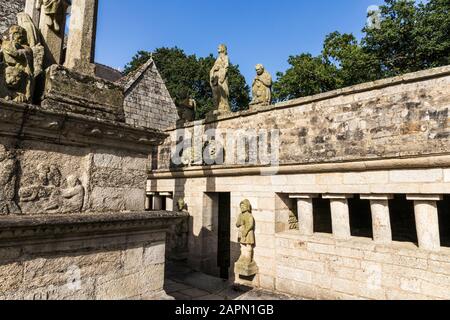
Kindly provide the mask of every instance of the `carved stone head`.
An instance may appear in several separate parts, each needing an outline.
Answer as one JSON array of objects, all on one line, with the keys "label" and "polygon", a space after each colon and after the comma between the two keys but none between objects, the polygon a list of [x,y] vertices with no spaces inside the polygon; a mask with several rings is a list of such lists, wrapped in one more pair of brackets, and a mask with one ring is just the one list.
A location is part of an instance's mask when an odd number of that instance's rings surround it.
[{"label": "carved stone head", "polygon": [[227,52],[227,46],[224,44],[220,44],[222,45],[219,45],[218,49],[218,53],[221,54],[225,55],[229,54]]},{"label": "carved stone head", "polygon": [[71,175],[67,177],[67,186],[71,188],[73,188],[81,184],[80,180],[75,176],[73,175]]},{"label": "carved stone head", "polygon": [[250,201],[248,199],[244,199],[246,200],[243,200],[240,204],[241,213],[247,213],[245,212],[252,213],[252,207]]},{"label": "carved stone head", "polygon": [[17,45],[26,45],[27,43],[27,34],[25,29],[17,25],[14,25],[10,27],[9,32],[9,38],[11,42]]},{"label": "carved stone head", "polygon": [[261,64],[257,64],[255,68],[257,73],[257,75],[262,75],[264,73],[265,69],[263,65]]},{"label": "carved stone head", "polygon": [[18,68],[9,66],[5,70],[5,82],[9,89],[18,90],[22,82],[23,79],[24,81],[24,72],[19,69]]}]

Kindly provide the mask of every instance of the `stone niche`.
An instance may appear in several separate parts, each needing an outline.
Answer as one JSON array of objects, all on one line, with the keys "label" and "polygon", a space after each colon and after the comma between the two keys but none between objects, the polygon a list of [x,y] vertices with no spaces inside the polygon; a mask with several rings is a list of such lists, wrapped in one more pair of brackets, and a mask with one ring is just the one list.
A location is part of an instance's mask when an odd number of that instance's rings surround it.
[{"label": "stone niche", "polygon": [[106,300],[129,299],[168,299],[163,289],[164,279],[166,229],[180,219],[179,214],[168,212],[161,212],[150,215],[146,213],[77,215],[20,217],[12,216],[0,219],[0,300]]}]

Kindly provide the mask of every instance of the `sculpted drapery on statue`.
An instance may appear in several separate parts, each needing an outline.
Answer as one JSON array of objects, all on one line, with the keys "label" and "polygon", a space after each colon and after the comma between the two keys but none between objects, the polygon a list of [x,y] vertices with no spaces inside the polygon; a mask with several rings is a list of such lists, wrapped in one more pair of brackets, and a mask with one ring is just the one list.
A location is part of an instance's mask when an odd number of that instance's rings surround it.
[{"label": "sculpted drapery on statue", "polygon": [[255,220],[252,214],[252,207],[250,201],[246,199],[240,203],[240,210],[241,212],[238,217],[236,225],[239,229],[239,235],[238,240],[241,246],[241,255],[239,259],[235,265],[235,273],[239,275],[246,276],[253,276],[258,273],[258,268],[253,258],[254,254],[255,240]]},{"label": "sculpted drapery on statue", "polygon": [[226,46],[222,44],[219,46],[218,51],[219,55],[210,73],[210,82],[213,94],[214,108],[221,112],[230,112],[229,97],[228,75],[229,63],[229,59]]},{"label": "sculpted drapery on statue", "polygon": [[273,83],[271,75],[266,71],[263,65],[259,64],[256,67],[256,72],[257,74],[253,82],[252,88],[253,98],[251,105],[259,105],[263,106],[270,105],[272,101],[272,83]]},{"label": "sculpted drapery on statue", "polygon": [[2,80],[0,82],[3,82],[3,92],[1,97],[21,103],[27,103],[31,102],[34,88],[34,71],[33,52],[28,43],[26,30],[18,25],[13,25],[9,30],[8,35],[8,39],[3,41],[1,45],[0,60],[0,68]]},{"label": "sculpted drapery on statue", "polygon": [[62,0],[37,0],[37,8],[43,11],[45,15],[46,19],[45,23],[52,29],[56,32],[59,32],[61,29],[60,22],[61,18],[64,14],[63,4]]},{"label": "sculpted drapery on statue", "polygon": [[21,214],[21,211],[15,201],[16,189],[16,183],[18,167],[18,164],[13,152],[9,151],[2,145],[0,145],[0,215]]}]

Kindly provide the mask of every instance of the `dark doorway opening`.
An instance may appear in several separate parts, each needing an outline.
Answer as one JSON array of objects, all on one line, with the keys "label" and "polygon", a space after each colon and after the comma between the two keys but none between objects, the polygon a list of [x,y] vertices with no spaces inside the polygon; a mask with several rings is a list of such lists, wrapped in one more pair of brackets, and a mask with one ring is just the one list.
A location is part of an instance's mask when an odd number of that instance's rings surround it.
[{"label": "dark doorway opening", "polygon": [[439,223],[441,240],[441,246],[446,247],[450,247],[450,195],[445,195],[443,199],[443,201],[439,201],[438,204]]},{"label": "dark doorway opening", "polygon": [[326,199],[319,198],[315,198],[313,201],[313,209],[314,231],[316,233],[326,233],[331,234],[333,233],[332,228],[332,224],[331,209],[330,200]]},{"label": "dark doorway opening", "polygon": [[395,195],[394,199],[389,201],[389,207],[392,231],[393,240],[401,242],[412,242],[416,244],[418,243],[417,231],[416,227],[414,201],[408,201],[406,195]]},{"label": "dark doorway opening", "polygon": [[370,200],[362,200],[358,194],[354,198],[348,199],[349,211],[350,217],[351,235],[355,237],[362,237],[373,238],[372,218]]},{"label": "dark doorway opening", "polygon": [[220,278],[229,280],[229,270],[231,263],[231,252],[230,254],[231,246],[231,198],[230,193],[219,193],[218,228],[218,241],[217,256],[218,266],[220,270]]}]

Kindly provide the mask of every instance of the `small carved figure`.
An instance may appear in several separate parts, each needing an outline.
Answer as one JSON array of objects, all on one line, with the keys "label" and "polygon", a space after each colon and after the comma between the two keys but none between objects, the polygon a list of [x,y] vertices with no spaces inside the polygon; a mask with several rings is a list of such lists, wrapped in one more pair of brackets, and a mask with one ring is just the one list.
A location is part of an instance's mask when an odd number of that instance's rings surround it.
[{"label": "small carved figure", "polygon": [[259,64],[255,66],[257,74],[253,82],[252,88],[253,98],[251,105],[257,105],[266,106],[271,104],[272,100],[272,78],[270,74],[266,71],[263,65]]},{"label": "small carved figure", "polygon": [[249,200],[245,199],[240,204],[240,208],[241,212],[237,220],[236,226],[239,228],[239,234],[238,241],[241,245],[241,255],[235,266],[235,273],[240,275],[247,276],[251,276],[255,275],[258,271],[256,264],[253,259],[254,248],[255,244],[255,222],[254,218],[252,214],[252,207]]},{"label": "small carved figure", "polygon": [[26,103],[31,102],[34,86],[33,53],[27,42],[27,34],[24,28],[14,24],[9,30],[9,35],[8,40],[3,41],[1,46],[2,60],[4,64],[4,79],[8,93],[6,99],[21,103]]},{"label": "small carved figure", "polygon": [[0,145],[0,215],[21,214],[21,211],[15,201],[16,189],[16,184],[18,165],[17,161],[13,153],[9,151],[2,145]]},{"label": "small carved figure", "polygon": [[195,120],[195,115],[197,108],[197,103],[195,99],[191,98],[187,98],[187,99],[182,100],[179,104],[177,108],[179,117],[182,120],[190,122]]},{"label": "small carved figure", "polygon": [[37,0],[37,9],[42,9],[46,17],[46,24],[53,30],[58,33],[61,29],[60,23],[61,17],[64,14],[63,9],[62,0]]},{"label": "small carved figure", "polygon": [[81,183],[79,179],[75,176],[72,175],[67,178],[67,188],[62,190],[61,195],[63,204],[62,207],[62,213],[78,213],[82,211],[83,204],[84,200],[84,188]]},{"label": "small carved figure", "polygon": [[214,106],[215,110],[222,112],[230,112],[229,97],[228,75],[229,63],[229,59],[226,46],[223,44],[219,46],[218,51],[219,55],[213,67],[210,72],[210,84],[212,89],[213,95]]}]

